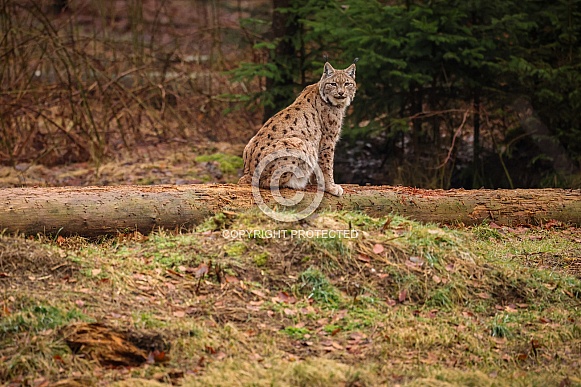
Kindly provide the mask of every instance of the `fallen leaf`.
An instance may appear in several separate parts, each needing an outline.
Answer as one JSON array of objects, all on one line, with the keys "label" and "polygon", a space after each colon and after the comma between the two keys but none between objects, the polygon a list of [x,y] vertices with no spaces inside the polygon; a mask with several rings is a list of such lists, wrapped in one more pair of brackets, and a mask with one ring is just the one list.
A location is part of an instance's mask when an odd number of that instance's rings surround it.
[{"label": "fallen leaf", "polygon": [[252,360],[256,360],[254,361],[260,362],[264,361],[264,359],[261,355],[256,353],[253,353],[249,355],[249,358]]},{"label": "fallen leaf", "polygon": [[186,314],[185,311],[174,311],[173,314],[174,317],[181,318],[185,317]]},{"label": "fallen leaf", "polygon": [[202,263],[195,269],[194,273],[196,277],[196,278],[200,278],[206,274],[207,274],[209,270],[208,265],[204,264],[206,263]]},{"label": "fallen leaf", "polygon": [[414,262],[412,263],[416,264],[420,266],[423,265],[424,262],[421,257],[415,256],[411,256],[410,258],[409,256],[409,261]]},{"label": "fallen leaf", "polygon": [[514,313],[518,312],[518,310],[515,305],[511,304],[510,304],[505,307],[505,311],[509,313]]},{"label": "fallen leaf", "polygon": [[38,378],[32,381],[32,386],[37,387],[46,387],[50,385],[50,383],[47,379],[43,378]]},{"label": "fallen leaf", "polygon": [[384,246],[380,244],[375,244],[373,248],[373,252],[376,254],[381,254],[384,250]]},{"label": "fallen leaf", "polygon": [[386,300],[386,304],[391,307],[395,306],[397,304],[395,300],[391,298],[389,298]]},{"label": "fallen leaf", "polygon": [[491,298],[490,294],[483,292],[475,294],[480,298],[483,299],[489,299]]},{"label": "fallen leaf", "polygon": [[366,255],[362,254],[358,254],[357,259],[360,261],[368,263],[371,261],[370,257],[369,257]]},{"label": "fallen leaf", "polygon": [[352,340],[356,341],[360,341],[367,338],[367,337],[368,336],[363,333],[359,332],[355,331],[357,332],[353,332],[349,335],[349,339]]},{"label": "fallen leaf", "polygon": [[403,289],[405,290],[400,291],[398,297],[399,302],[402,303],[406,300],[407,296],[407,290]]},{"label": "fallen leaf", "polygon": [[433,275],[432,278],[433,281],[437,284],[441,283],[442,281],[440,277],[436,275]]},{"label": "fallen leaf", "polygon": [[266,294],[263,292],[259,290],[253,289],[249,291],[251,292],[251,293],[257,296],[262,298],[266,298]]},{"label": "fallen leaf", "polygon": [[343,310],[339,310],[334,316],[333,315],[332,322],[336,322],[345,318],[348,314],[348,310],[345,309],[341,309]]},{"label": "fallen leaf", "polygon": [[553,220],[550,220],[542,226],[546,229],[548,229],[556,227],[562,227],[563,225],[562,223],[556,220],[552,219]]},{"label": "fallen leaf", "polygon": [[327,318],[321,318],[316,321],[316,323],[320,326],[328,325],[329,323],[329,319]]},{"label": "fallen leaf", "polygon": [[406,262],[405,260],[405,265],[412,270],[421,272],[422,270],[421,268],[422,264],[415,263],[409,260],[407,260]]},{"label": "fallen leaf", "polygon": [[227,274],[225,276],[225,281],[228,283],[238,283],[239,281],[239,279],[237,277]]},{"label": "fallen leaf", "polygon": [[100,269],[92,269],[91,273],[93,277],[94,276],[97,276],[103,271]]},{"label": "fallen leaf", "polygon": [[519,353],[517,356],[517,360],[522,361],[526,360],[528,357],[528,355],[524,353]]},{"label": "fallen leaf", "polygon": [[79,308],[82,308],[84,305],[84,301],[79,299],[80,300],[76,300],[75,303]]},{"label": "fallen leaf", "polygon": [[334,341],[333,340],[332,345],[333,347],[338,350],[342,350],[345,348],[336,342]]},{"label": "fallen leaf", "polygon": [[282,291],[278,293],[276,297],[273,297],[272,301],[274,302],[292,304],[296,303],[297,301],[296,297],[293,296],[288,294],[287,292]]}]

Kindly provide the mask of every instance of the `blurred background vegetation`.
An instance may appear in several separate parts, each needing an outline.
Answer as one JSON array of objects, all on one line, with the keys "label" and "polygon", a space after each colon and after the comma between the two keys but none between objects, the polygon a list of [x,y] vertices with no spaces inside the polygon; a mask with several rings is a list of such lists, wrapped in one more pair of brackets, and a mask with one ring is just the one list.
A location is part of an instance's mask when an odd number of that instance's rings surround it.
[{"label": "blurred background vegetation", "polygon": [[358,56],[358,95],[350,110],[336,157],[336,181],[343,183],[400,184],[428,188],[581,187],[581,0],[540,1],[536,0],[403,1],[353,0],[114,0],[98,2],[78,0],[0,0],[0,164],[15,166],[25,163],[59,165],[81,162],[99,164],[121,152],[156,144],[196,144],[196,149],[217,142],[232,143],[231,153],[240,157],[242,147],[266,119],[292,101],[303,87],[319,79],[325,55],[335,67],[346,67]]}]

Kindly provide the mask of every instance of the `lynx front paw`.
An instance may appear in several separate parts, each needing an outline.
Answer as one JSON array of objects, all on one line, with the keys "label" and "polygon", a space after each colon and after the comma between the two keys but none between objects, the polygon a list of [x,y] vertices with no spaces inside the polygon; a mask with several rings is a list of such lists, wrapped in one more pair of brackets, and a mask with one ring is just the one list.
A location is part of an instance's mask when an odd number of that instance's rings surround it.
[{"label": "lynx front paw", "polygon": [[327,186],[325,190],[327,192],[331,194],[332,195],[340,197],[343,193],[343,189],[340,185],[336,184],[332,184],[328,186]]},{"label": "lynx front paw", "polygon": [[249,185],[252,183],[252,179],[250,175],[245,175],[241,177],[238,182],[239,185]]}]

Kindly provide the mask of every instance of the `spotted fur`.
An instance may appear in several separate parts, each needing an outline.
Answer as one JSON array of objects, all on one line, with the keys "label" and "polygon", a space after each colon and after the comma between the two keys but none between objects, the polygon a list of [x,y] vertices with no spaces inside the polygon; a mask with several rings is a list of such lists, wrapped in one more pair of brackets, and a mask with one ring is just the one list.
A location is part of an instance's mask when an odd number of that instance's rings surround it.
[{"label": "spotted fur", "polygon": [[[325,182],[325,191],[336,196],[342,196],[343,188],[334,182],[333,167],[335,147],[339,138],[346,109],[354,99],[356,91],[355,72],[357,67],[353,64],[344,70],[335,70],[327,61],[320,82],[306,87],[292,104],[269,119],[245,147],[243,155],[244,161],[244,173],[238,184],[251,184],[254,170],[263,158],[274,152],[281,150],[299,151],[303,156],[301,161],[291,158],[279,158],[267,166],[258,183],[260,187],[269,188],[271,179],[280,177],[279,186],[297,189],[304,189],[309,181],[316,164],[320,166]],[[279,167],[293,163],[294,173],[284,173],[280,176],[273,175]]]}]

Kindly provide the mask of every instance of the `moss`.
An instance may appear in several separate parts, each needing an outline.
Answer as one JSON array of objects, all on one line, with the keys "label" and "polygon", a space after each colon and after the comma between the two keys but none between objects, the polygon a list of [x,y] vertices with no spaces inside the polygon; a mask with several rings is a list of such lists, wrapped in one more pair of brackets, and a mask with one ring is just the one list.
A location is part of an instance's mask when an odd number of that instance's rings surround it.
[{"label": "moss", "polygon": [[254,262],[258,267],[265,266],[267,263],[269,258],[269,254],[266,252],[262,252],[264,253],[261,253],[253,255],[252,259]]},{"label": "moss", "polygon": [[235,242],[224,246],[224,250],[228,256],[233,257],[240,257],[241,255],[247,251],[247,246],[242,242]]},{"label": "moss", "polygon": [[205,162],[210,162],[214,161],[219,163],[221,171],[225,174],[236,174],[243,166],[243,159],[238,156],[219,153],[214,154],[197,156],[194,160],[198,163]]}]

